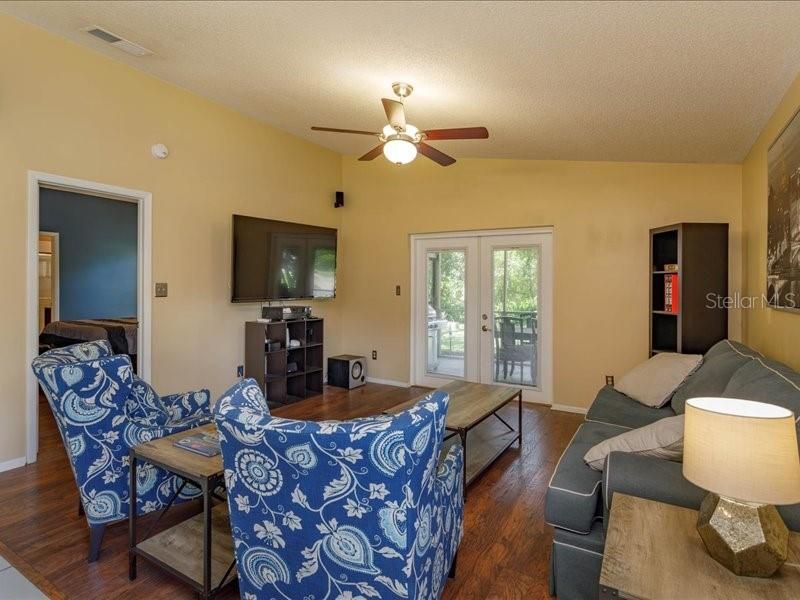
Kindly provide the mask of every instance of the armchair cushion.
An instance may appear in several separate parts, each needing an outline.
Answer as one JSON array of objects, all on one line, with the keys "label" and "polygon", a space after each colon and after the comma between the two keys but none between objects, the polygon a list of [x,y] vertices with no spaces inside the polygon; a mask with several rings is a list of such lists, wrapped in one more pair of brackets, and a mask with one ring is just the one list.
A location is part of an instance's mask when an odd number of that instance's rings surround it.
[{"label": "armchair cushion", "polygon": [[126,401],[126,412],[131,419],[142,425],[149,426],[174,426],[178,424],[187,424],[194,420],[197,426],[210,420],[210,408],[209,404],[210,394],[208,390],[202,390],[164,396],[159,396],[152,387],[146,382],[134,375],[131,394]]},{"label": "armchair cushion", "polygon": [[131,384],[131,392],[125,402],[125,410],[128,417],[133,421],[143,426],[166,426],[170,417],[160,398],[153,388],[146,382],[134,375]]},{"label": "armchair cushion", "polygon": [[451,449],[437,469],[448,398],[443,392],[434,392],[407,411],[394,416],[384,415],[350,421],[309,422],[270,417],[260,390],[253,380],[246,380],[228,390],[214,408],[221,443],[242,598],[319,598],[414,598],[420,600],[439,597],[462,534],[463,504],[463,455],[460,446]]},{"label": "armchair cushion", "polygon": [[210,419],[210,392],[207,388],[201,390],[163,396],[161,398],[162,403],[170,417],[169,421],[174,423],[193,418],[199,418]]}]

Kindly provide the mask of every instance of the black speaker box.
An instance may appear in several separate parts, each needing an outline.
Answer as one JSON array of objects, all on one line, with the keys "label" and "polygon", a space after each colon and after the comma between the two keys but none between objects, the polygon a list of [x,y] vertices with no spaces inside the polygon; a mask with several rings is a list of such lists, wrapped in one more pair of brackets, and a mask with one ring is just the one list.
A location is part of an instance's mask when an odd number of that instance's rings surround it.
[{"label": "black speaker box", "polygon": [[350,355],[341,355],[328,358],[328,384],[348,389],[352,389],[364,385],[366,381],[366,358],[362,356]]}]

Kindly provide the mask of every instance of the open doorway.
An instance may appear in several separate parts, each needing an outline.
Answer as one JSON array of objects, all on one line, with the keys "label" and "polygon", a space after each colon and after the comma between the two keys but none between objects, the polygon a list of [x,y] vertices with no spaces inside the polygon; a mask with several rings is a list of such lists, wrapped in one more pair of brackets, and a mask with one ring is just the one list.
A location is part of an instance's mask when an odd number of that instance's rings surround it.
[{"label": "open doorway", "polygon": [[38,245],[38,287],[39,309],[39,330],[42,331],[49,323],[59,320],[59,281],[58,277],[59,255],[59,232],[40,231]]},{"label": "open doorway", "polygon": [[[140,377],[149,378],[150,364],[150,194],[96,183],[31,172],[29,176],[28,218],[29,236],[28,291],[28,364],[37,355],[50,349],[93,340],[107,340],[115,354],[128,354]],[[28,377],[26,463],[35,462],[39,451],[40,408],[38,386],[30,371]],[[49,409],[44,406],[42,418],[49,416]]]}]

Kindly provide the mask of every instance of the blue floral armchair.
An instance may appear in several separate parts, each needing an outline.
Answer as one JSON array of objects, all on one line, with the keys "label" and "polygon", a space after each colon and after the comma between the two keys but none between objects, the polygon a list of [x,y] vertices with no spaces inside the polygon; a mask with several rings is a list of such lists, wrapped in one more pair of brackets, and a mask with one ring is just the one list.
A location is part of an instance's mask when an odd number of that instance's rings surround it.
[{"label": "blue floral armchair", "polygon": [[220,436],[241,595],[245,600],[304,598],[319,600],[350,600],[376,598],[439,599],[449,573],[454,574],[455,559],[463,528],[463,453],[460,445],[453,446],[439,464],[448,398],[446,393],[435,391],[409,410],[394,416],[384,415],[344,422],[309,422],[270,417],[261,390],[253,380],[246,380],[227,390],[213,411]]},{"label": "blue floral armchair", "polygon": [[[89,562],[97,560],[106,524],[128,518],[129,509],[129,450],[134,445],[192,428],[210,421],[208,390],[159,397],[149,385],[134,374],[129,357],[123,355],[113,356],[107,342],[99,340],[49,351],[34,359],[32,368],[52,410],[64,443],[79,490],[80,504],[90,527]],[[181,487],[182,479],[145,462],[137,471],[137,508],[143,514],[165,508]],[[200,491],[188,484],[180,492],[175,502],[195,497]]]}]

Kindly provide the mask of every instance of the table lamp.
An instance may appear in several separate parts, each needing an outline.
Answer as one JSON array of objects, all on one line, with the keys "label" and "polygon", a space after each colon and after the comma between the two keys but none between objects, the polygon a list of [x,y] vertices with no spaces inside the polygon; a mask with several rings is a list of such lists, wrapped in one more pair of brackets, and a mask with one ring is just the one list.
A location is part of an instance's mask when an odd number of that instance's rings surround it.
[{"label": "table lamp", "polygon": [[698,516],[697,528],[710,556],[739,576],[770,577],[786,561],[788,549],[788,530],[775,506],[800,502],[800,464],[794,414],[786,408],[764,403],[738,399],[705,397],[691,399],[686,402],[683,474],[689,481],[710,492],[703,501]]}]

